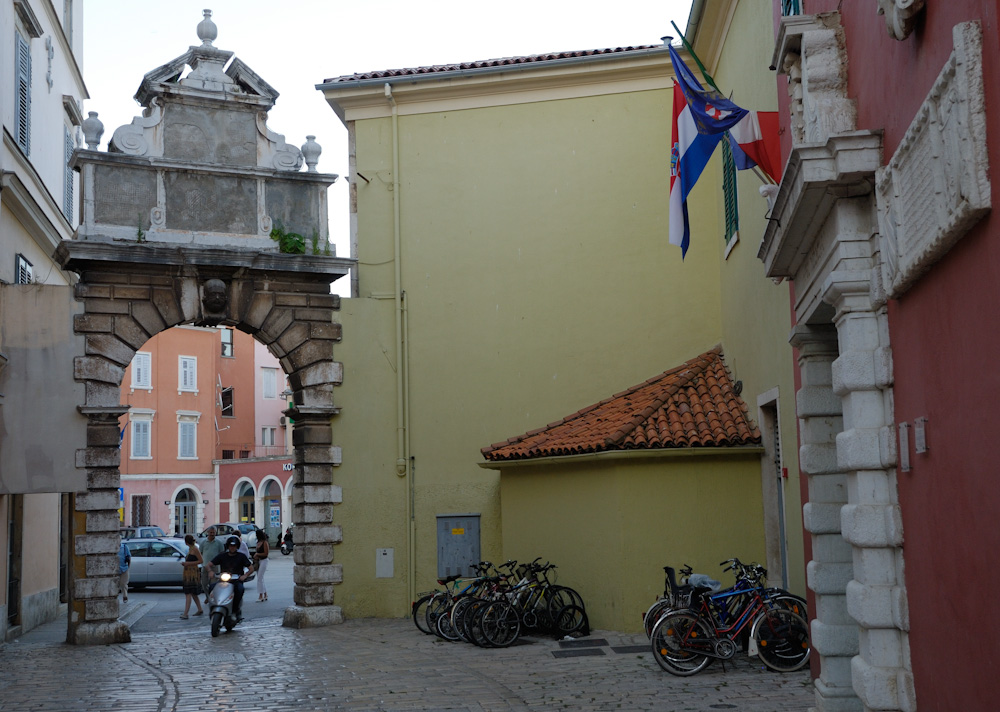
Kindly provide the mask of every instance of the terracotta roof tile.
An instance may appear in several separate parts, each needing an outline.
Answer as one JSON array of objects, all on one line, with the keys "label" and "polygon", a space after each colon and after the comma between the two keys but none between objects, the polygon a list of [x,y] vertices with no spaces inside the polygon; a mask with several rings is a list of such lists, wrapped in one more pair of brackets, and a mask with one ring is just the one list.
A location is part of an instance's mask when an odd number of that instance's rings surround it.
[{"label": "terracotta roof tile", "polygon": [[658,44],[575,51],[547,53],[524,56],[510,57],[460,63],[397,69],[380,70],[346,75],[326,79],[323,84],[329,84],[376,79],[383,79],[461,71],[536,63],[564,59],[623,53],[644,50],[663,49],[664,45]]},{"label": "terracotta roof tile", "polygon": [[749,418],[747,406],[736,391],[723,358],[720,346],[675,368],[546,426],[482,449],[483,457],[490,461],[516,460],[619,450],[740,446],[760,443],[760,431]]}]

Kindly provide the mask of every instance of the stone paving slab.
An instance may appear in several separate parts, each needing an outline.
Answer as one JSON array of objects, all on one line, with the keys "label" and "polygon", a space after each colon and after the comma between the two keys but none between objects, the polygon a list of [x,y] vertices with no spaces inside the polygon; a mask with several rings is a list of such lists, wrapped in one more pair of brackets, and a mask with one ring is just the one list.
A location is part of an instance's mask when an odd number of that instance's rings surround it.
[{"label": "stone paving slab", "polygon": [[649,652],[614,652],[646,641],[644,637],[596,630],[591,638],[607,640],[601,656],[557,658],[558,640],[527,638],[527,644],[500,650],[480,649],[464,643],[449,643],[417,631],[410,620],[363,619],[325,628],[294,630],[272,623],[242,626],[213,640],[206,626],[169,634],[134,635],[130,644],[78,648],[32,635],[0,646],[0,712],[179,712],[355,710],[361,712],[404,712],[414,710],[493,712],[549,710],[664,710],[694,712],[734,709],[744,712],[786,712],[807,710],[814,702],[808,671],[782,675],[761,669],[759,660],[740,657],[724,666],[717,662],[699,674],[685,679],[662,672]]}]

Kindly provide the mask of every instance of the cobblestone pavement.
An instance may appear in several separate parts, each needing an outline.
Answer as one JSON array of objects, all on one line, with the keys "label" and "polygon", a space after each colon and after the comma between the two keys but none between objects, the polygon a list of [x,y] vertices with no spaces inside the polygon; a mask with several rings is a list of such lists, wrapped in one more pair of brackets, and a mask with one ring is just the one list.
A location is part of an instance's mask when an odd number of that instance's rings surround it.
[{"label": "cobblestone pavement", "polygon": [[242,626],[213,640],[206,622],[199,620],[181,633],[134,635],[131,644],[75,648],[64,643],[65,624],[0,645],[0,712],[177,712],[357,710],[361,712],[423,710],[492,712],[546,710],[635,710],[775,712],[804,711],[814,703],[808,671],[782,675],[761,669],[759,661],[742,656],[724,666],[717,662],[693,678],[677,678],[662,671],[651,656],[644,636],[595,631],[588,640],[607,643],[585,648],[591,654],[559,658],[554,653],[568,650],[549,638],[529,638],[509,649],[489,650],[420,634],[409,619],[360,619],[325,628],[292,630],[271,622]]}]

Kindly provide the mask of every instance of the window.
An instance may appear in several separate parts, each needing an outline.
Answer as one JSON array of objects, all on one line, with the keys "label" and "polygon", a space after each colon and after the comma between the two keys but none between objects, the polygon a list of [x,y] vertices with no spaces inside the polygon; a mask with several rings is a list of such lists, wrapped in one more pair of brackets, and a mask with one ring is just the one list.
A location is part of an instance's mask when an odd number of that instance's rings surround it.
[{"label": "window", "polygon": [[272,427],[263,427],[261,433],[261,446],[274,446],[275,442],[276,428]]},{"label": "window", "polygon": [[144,415],[133,415],[131,423],[131,451],[130,455],[131,459],[151,459],[151,427],[152,417]]},{"label": "window", "polygon": [[64,33],[70,45],[72,46],[73,40],[73,0],[64,0],[63,7],[63,14],[62,23]]},{"label": "window", "polygon": [[131,387],[134,389],[141,389],[152,390],[151,379],[151,353],[147,352],[137,352],[133,358],[132,363],[132,383]]},{"label": "window", "polygon": [[31,95],[31,56],[29,43],[24,39],[19,31],[15,31],[15,86],[14,99],[15,107],[14,116],[15,124],[14,129],[16,143],[26,155],[30,155],[30,123]]},{"label": "window", "polygon": [[75,146],[73,133],[69,127],[64,127],[64,181],[63,212],[67,221],[72,225],[73,217],[74,195],[74,180],[73,171],[70,164]]},{"label": "window", "polygon": [[179,356],[179,380],[178,391],[179,393],[184,391],[197,393],[197,358],[188,356]]},{"label": "window", "polygon": [[131,495],[131,525],[134,526],[150,525],[151,495]]},{"label": "window", "polygon": [[179,411],[177,414],[178,428],[178,459],[197,459],[197,426],[200,419],[200,413],[185,411]]},{"label": "window", "polygon": [[235,417],[234,409],[233,390],[232,386],[227,388],[223,388],[220,395],[221,409],[221,415],[224,417]]},{"label": "window", "polygon": [[235,450],[227,450],[223,449],[222,452],[222,459],[228,460],[235,459]]},{"label": "window", "polygon": [[14,284],[29,284],[33,282],[33,268],[32,263],[27,260],[23,255],[17,253],[15,260],[15,273]]},{"label": "window", "polygon": [[721,140],[723,160],[723,185],[725,208],[725,230],[724,239],[728,246],[739,231],[737,188],[736,181],[736,167],[728,139]]},{"label": "window", "polygon": [[241,450],[240,453],[240,459],[249,459],[250,457],[250,451],[248,450]]},{"label": "window", "polygon": [[271,368],[261,368],[262,382],[262,397],[266,399],[277,399],[277,369]]},{"label": "window", "polygon": [[233,330],[228,328],[220,328],[221,346],[221,355],[224,357],[233,357],[234,353]]}]

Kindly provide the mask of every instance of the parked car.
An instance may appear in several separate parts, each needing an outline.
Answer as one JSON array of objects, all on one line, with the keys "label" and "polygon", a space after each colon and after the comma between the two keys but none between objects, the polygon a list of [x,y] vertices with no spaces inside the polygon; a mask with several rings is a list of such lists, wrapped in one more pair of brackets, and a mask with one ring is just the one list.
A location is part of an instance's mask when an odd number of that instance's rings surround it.
[{"label": "parked car", "polygon": [[129,526],[120,528],[120,535],[122,539],[147,538],[156,538],[166,536],[163,530],[157,526]]},{"label": "parked car", "polygon": [[[256,532],[260,529],[253,524],[245,523],[228,522],[210,525],[216,529],[217,537],[224,539],[231,535],[237,535],[245,542],[252,555],[255,552],[257,543]],[[203,531],[196,535],[196,538],[199,543],[207,537],[207,529],[211,527],[206,527],[205,531]]]},{"label": "parked car", "polygon": [[129,573],[129,588],[139,589],[149,586],[182,586],[182,563],[189,549],[182,539],[168,538],[134,538],[125,540],[132,558]]}]

